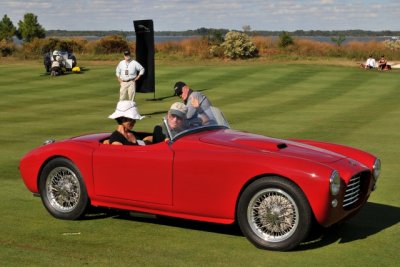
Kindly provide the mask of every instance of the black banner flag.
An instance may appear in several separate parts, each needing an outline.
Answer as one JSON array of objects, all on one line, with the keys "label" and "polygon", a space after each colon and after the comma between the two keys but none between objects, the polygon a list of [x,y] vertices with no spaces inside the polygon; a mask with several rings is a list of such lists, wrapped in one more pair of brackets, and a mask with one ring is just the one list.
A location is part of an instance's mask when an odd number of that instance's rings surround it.
[{"label": "black banner flag", "polygon": [[136,86],[136,91],[144,93],[155,92],[155,71],[154,48],[154,39],[153,20],[138,20],[133,22],[136,35],[136,59],[145,69],[145,74],[137,81]]}]

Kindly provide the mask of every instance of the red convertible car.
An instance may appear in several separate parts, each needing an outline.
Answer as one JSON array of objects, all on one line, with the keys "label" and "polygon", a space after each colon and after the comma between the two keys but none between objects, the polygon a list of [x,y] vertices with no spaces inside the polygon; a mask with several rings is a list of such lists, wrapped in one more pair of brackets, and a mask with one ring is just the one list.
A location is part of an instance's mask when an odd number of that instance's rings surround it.
[{"label": "red convertible car", "polygon": [[86,135],[55,142],[47,142],[42,146],[31,151],[21,159],[19,168],[26,187],[36,195],[40,196],[45,207],[52,216],[61,219],[73,220],[82,217],[89,206],[106,207],[222,224],[238,223],[244,236],[258,248],[273,250],[289,250],[299,245],[308,235],[314,221],[325,228],[343,221],[361,210],[376,185],[381,167],[380,159],[366,152],[342,145],[306,140],[285,140],[232,130],[221,114],[216,114],[215,123],[192,128],[170,137],[169,141],[142,146],[116,146],[103,143],[111,135],[107,133]]}]

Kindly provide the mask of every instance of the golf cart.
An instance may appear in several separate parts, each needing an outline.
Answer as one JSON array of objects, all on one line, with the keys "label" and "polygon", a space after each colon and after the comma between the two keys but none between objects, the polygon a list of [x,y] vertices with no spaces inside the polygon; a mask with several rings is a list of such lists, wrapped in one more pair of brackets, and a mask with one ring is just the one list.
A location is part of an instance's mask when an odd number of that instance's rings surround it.
[{"label": "golf cart", "polygon": [[51,72],[52,65],[55,60],[58,55],[59,57],[60,64],[63,69],[64,67],[66,71],[71,71],[77,64],[76,58],[74,54],[66,51],[62,51],[54,50],[53,52],[49,52],[45,54],[44,55],[44,65],[47,73]]}]

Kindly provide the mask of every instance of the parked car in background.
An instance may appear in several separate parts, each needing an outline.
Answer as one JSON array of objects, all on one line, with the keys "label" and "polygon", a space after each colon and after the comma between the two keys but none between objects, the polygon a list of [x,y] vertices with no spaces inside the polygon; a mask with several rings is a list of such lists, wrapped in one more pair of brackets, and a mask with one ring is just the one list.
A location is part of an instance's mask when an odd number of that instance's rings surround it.
[{"label": "parked car in background", "polygon": [[[331,143],[307,140],[286,140],[232,130],[219,109],[214,109],[215,122],[204,125],[199,125],[170,137],[169,141],[141,146],[118,146],[106,144],[111,133],[90,134],[55,142],[50,141],[26,154],[20,161],[19,169],[26,187],[36,195],[40,196],[45,207],[51,215],[59,219],[74,220],[83,217],[89,206],[106,207],[222,224],[238,223],[243,234],[258,248],[283,251],[293,249],[306,239],[315,223],[326,228],[347,220],[362,208],[375,188],[381,167],[380,158],[358,149]],[[139,139],[152,134],[140,133]]]}]

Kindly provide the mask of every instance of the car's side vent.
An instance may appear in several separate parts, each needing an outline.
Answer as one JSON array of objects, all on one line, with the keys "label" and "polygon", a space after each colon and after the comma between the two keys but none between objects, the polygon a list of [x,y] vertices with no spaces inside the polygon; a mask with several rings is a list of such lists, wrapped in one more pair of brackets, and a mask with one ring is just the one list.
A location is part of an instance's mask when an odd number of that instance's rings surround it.
[{"label": "car's side vent", "polygon": [[344,198],[343,203],[343,208],[347,208],[358,201],[360,197],[361,187],[361,176],[359,173],[359,175],[352,177],[349,182],[346,189]]}]

